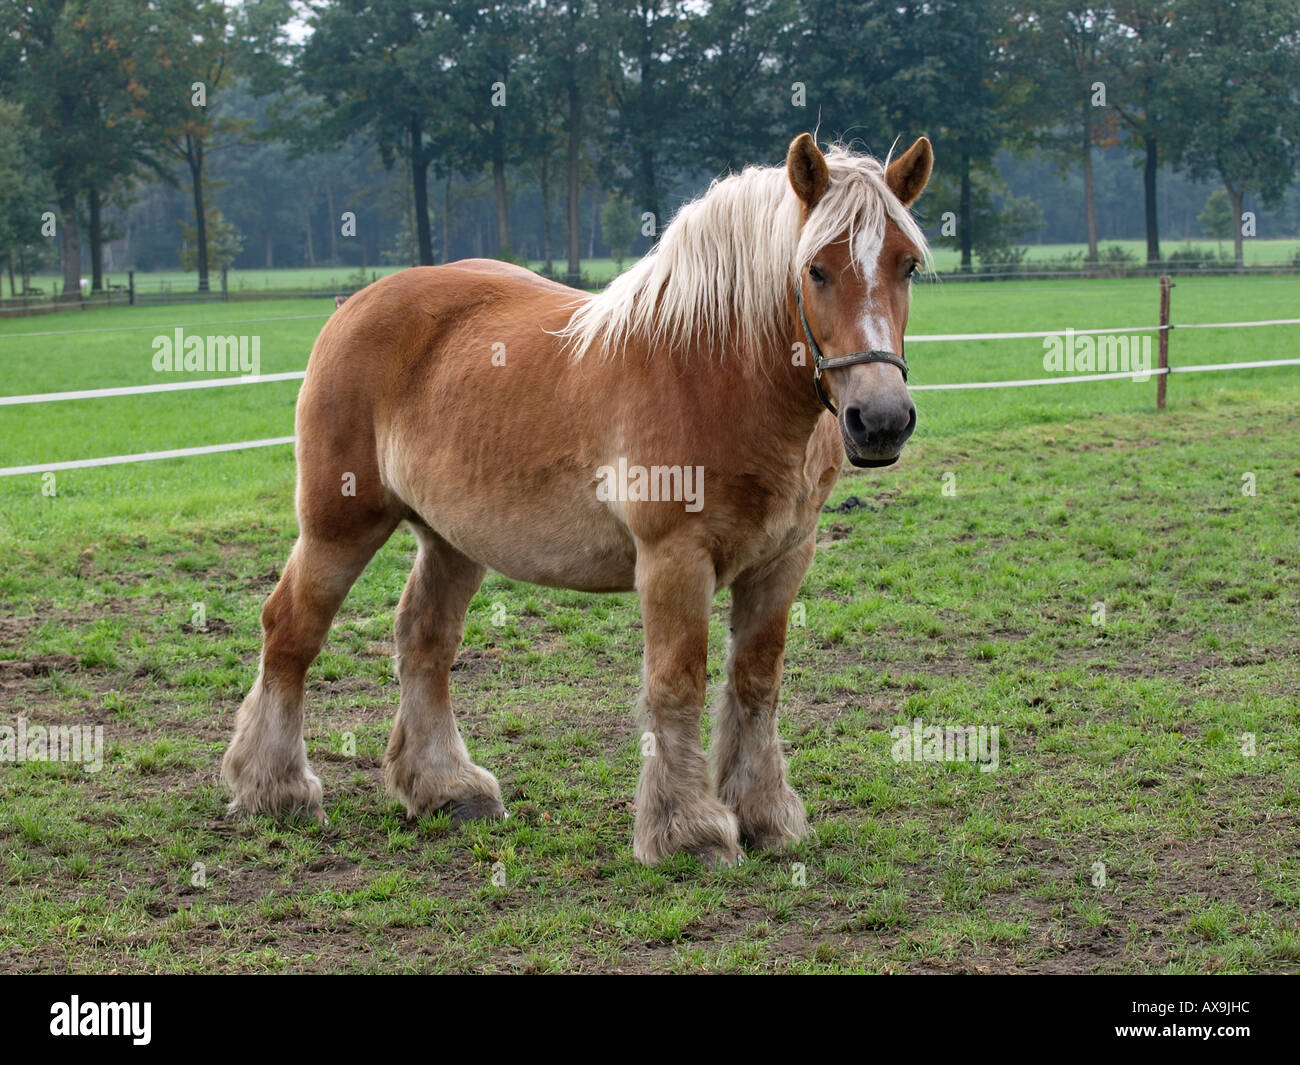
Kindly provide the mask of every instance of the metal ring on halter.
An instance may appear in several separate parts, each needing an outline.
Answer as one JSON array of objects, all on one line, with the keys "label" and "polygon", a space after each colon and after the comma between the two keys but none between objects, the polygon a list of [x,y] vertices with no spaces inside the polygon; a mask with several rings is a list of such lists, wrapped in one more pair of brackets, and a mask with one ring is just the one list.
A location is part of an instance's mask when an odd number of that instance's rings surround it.
[{"label": "metal ring on halter", "polygon": [[796,287],[795,295],[803,328],[814,362],[814,385],[818,398],[833,415],[838,415],[838,411],[824,391],[821,381],[822,371],[842,368],[854,365],[876,362],[887,363],[895,366],[901,371],[905,382],[908,375],[908,368],[904,357],[893,352],[877,349],[865,350],[825,359],[813,335],[804,311],[801,288]]}]

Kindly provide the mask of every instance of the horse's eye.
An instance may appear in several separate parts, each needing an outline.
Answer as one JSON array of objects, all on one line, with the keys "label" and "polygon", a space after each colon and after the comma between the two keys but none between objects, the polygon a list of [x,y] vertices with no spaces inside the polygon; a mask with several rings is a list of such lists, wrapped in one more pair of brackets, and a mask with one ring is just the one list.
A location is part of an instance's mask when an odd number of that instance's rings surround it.
[{"label": "horse's eye", "polygon": [[909,263],[905,276],[910,279],[916,275],[920,265],[918,261],[912,258]]},{"label": "horse's eye", "polygon": [[809,273],[811,280],[818,284],[824,284],[825,280],[825,276],[819,268],[815,266],[810,266]]}]

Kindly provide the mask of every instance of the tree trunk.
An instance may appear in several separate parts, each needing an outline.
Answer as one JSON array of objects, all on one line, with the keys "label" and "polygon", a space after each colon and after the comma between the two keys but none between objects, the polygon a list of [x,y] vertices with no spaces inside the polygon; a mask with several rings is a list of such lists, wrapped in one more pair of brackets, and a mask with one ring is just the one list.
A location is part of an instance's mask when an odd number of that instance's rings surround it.
[{"label": "tree trunk", "polygon": [[103,292],[103,250],[101,216],[101,205],[99,189],[92,187],[88,193],[89,227],[89,243],[91,256],[92,278],[91,292]]},{"label": "tree trunk", "polygon": [[[653,232],[656,237],[660,228],[660,211],[657,181],[655,174],[655,157],[652,149],[647,146],[641,149],[641,165],[644,178],[644,192],[642,198],[642,210],[651,213],[653,221]],[[655,240],[651,239],[651,245]]]},{"label": "tree trunk", "polygon": [[641,12],[641,27],[639,54],[640,78],[638,93],[638,126],[641,194],[640,198],[642,209],[653,216],[655,234],[659,229],[659,191],[657,182],[655,146],[649,131],[656,123],[654,100],[656,66],[652,24],[645,19],[647,14],[658,14],[654,8],[643,5]]},{"label": "tree trunk", "polygon": [[271,232],[268,230],[265,235],[265,266],[268,270],[273,268],[273,240]]},{"label": "tree trunk", "polygon": [[496,210],[497,252],[498,256],[504,257],[512,255],[509,225],[509,209],[507,189],[503,117],[500,108],[494,108],[492,140],[492,169]]},{"label": "tree trunk", "polygon": [[567,164],[568,168],[567,193],[567,282],[575,286],[581,282],[581,239],[579,161],[580,157],[580,129],[581,107],[578,83],[574,66],[576,62],[575,20],[572,1],[570,7],[570,46],[567,90],[568,126]]},{"label": "tree trunk", "polygon": [[410,124],[411,173],[419,260],[419,265],[433,265],[432,239],[428,213],[428,159],[423,148],[422,127],[419,118],[412,118]]},{"label": "tree trunk", "polygon": [[196,249],[198,273],[198,292],[209,292],[208,251],[203,181],[204,161],[202,140],[186,134],[186,156],[191,174],[193,203],[196,217]]},{"label": "tree trunk", "polygon": [[1148,135],[1144,137],[1145,158],[1144,179],[1144,199],[1146,220],[1147,260],[1148,265],[1158,265],[1161,260],[1158,229],[1157,198],[1158,149],[1156,136]]},{"label": "tree trunk", "polygon": [[64,290],[60,298],[67,300],[79,298],[80,292],[80,237],[76,213],[76,193],[64,193],[59,202],[64,284]]},{"label": "tree trunk", "polygon": [[1085,219],[1088,248],[1087,263],[1095,265],[1098,260],[1098,243],[1095,204],[1094,177],[1092,158],[1092,108],[1090,95],[1086,90],[1083,94],[1082,117],[1082,153]]},{"label": "tree trunk", "polygon": [[308,205],[304,210],[305,244],[305,256],[308,266],[314,267],[316,263],[314,252],[313,238],[310,206]]},{"label": "tree trunk", "polygon": [[1234,189],[1228,185],[1227,190],[1231,201],[1234,223],[1234,257],[1236,268],[1241,269],[1244,265],[1244,256],[1242,224],[1244,188]]},{"label": "tree trunk", "polygon": [[961,255],[960,266],[962,272],[969,273],[972,268],[972,234],[970,156],[964,151],[961,156],[959,219],[959,238]]},{"label": "tree trunk", "polygon": [[548,155],[544,154],[540,166],[540,187],[543,229],[543,248],[544,272],[549,278],[554,272],[552,231],[550,211],[551,197],[550,159]]},{"label": "tree trunk", "polygon": [[442,227],[443,243],[443,263],[451,262],[451,219],[452,197],[452,172],[449,167],[444,180],[444,207]]},{"label": "tree trunk", "polygon": [[11,293],[11,298],[15,298],[17,295],[15,284],[15,274],[13,256],[12,250],[7,255],[7,268]]},{"label": "tree trunk", "polygon": [[336,205],[332,180],[327,179],[326,184],[327,208],[329,216],[330,254],[331,263],[336,264],[340,263],[338,239],[340,234],[341,220],[336,212]]}]

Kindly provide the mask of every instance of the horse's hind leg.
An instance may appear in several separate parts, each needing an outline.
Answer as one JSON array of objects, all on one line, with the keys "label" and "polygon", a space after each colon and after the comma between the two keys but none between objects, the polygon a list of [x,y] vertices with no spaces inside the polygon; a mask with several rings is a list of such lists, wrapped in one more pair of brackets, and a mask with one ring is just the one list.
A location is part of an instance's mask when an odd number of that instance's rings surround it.
[{"label": "horse's hind leg", "polygon": [[416,525],[419,551],[398,608],[396,619],[397,668],[401,689],[400,703],[384,759],[384,778],[390,793],[402,801],[411,816],[447,809],[455,821],[499,818],[505,813],[496,779],[490,772],[474,764],[457,729],[450,702],[449,674],[463,634],[466,612],[486,570],[426,527]]},{"label": "horse's hind leg", "polygon": [[374,523],[355,530],[350,537],[326,536],[305,526],[277,585],[262,610],[264,644],[258,678],[237,712],[233,739],[223,759],[222,774],[234,794],[230,812],[281,814],[302,810],[323,820],[321,783],[308,765],[303,737],[304,683],[306,672],[324,644],[331,622],[353,583],[396,525],[396,518],[377,517]]},{"label": "horse's hind leg", "polygon": [[733,584],[732,629],[727,681],[715,711],[715,729],[712,748],[717,793],[736,815],[743,841],[758,849],[779,848],[800,840],[808,829],[803,803],[787,783],[777,728],[777,706],[782,674],[789,611],[815,551],[811,539],[762,574]]}]

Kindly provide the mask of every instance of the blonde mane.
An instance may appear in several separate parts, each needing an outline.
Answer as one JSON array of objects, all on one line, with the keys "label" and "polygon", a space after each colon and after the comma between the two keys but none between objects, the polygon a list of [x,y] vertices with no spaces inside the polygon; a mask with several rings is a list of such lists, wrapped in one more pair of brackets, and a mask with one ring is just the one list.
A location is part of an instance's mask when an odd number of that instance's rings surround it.
[{"label": "blonde mane", "polygon": [[596,350],[609,359],[635,338],[648,344],[651,353],[661,350],[671,353],[702,343],[710,352],[735,353],[755,360],[764,347],[784,343],[789,324],[787,303],[799,278],[820,249],[847,231],[858,271],[875,264],[861,262],[858,249],[880,246],[888,219],[894,221],[929,261],[928,245],[916,221],[886,185],[885,174],[888,163],[835,146],[824,154],[830,173],[829,187],[800,230],[801,204],[789,184],[786,167],[752,167],[712,183],[704,195],[682,207],[651,251],[602,291],[580,306],[560,334],[577,360]]}]

